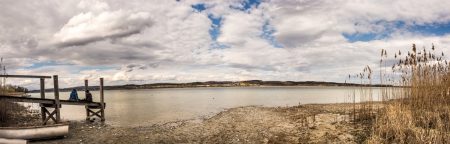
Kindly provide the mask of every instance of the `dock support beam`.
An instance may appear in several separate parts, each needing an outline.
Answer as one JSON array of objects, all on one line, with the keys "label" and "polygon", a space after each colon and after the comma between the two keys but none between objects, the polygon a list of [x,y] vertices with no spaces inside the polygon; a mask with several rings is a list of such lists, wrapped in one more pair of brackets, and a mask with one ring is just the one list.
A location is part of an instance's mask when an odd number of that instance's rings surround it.
[{"label": "dock support beam", "polygon": [[[44,78],[40,78],[40,95],[41,99],[45,99],[45,80]],[[45,107],[41,107],[41,115],[43,123],[45,123],[46,117],[46,112],[45,114],[46,110],[46,108]]]},{"label": "dock support beam", "polygon": [[100,78],[100,95],[101,111],[101,121],[105,121],[105,114],[104,110],[105,106],[104,101],[104,79],[102,78]]},{"label": "dock support beam", "polygon": [[[88,81],[86,78],[84,81],[85,89],[84,87],[85,93],[85,100],[86,98],[88,87]],[[86,107],[86,121],[90,120],[89,119],[89,113],[90,115],[88,108],[88,106],[84,106]]]},{"label": "dock support beam", "polygon": [[[100,78],[100,89],[99,87],[100,95],[100,106],[89,106],[87,105],[85,106],[86,110],[86,121],[90,121],[90,118],[95,116],[101,119],[102,122],[106,121],[105,120],[105,111],[104,94],[104,79],[102,78]],[[88,85],[88,80],[85,80],[85,88],[87,91]]]},{"label": "dock support beam", "polygon": [[56,123],[59,123],[60,121],[60,106],[59,91],[58,76],[59,75],[55,75],[53,76],[54,84],[54,89],[55,105],[56,119]]},{"label": "dock support beam", "polygon": [[[51,104],[40,104],[40,105],[42,112],[43,117],[45,117],[45,119],[43,119],[43,125],[46,125],[49,120],[51,119],[55,122],[53,123],[59,123],[60,121],[60,119],[58,119],[59,115],[59,111],[56,110],[59,110],[60,106],[61,105]],[[50,110],[46,108],[51,108],[55,109],[52,111],[48,111]]]},{"label": "dock support beam", "polygon": [[[54,90],[54,103],[52,104],[46,104],[42,103],[40,104],[41,110],[41,115],[43,123],[43,125],[46,125],[49,120],[51,119],[55,122],[53,123],[59,123],[61,122],[60,115],[60,111],[61,105],[59,97],[59,93],[58,76],[56,75],[53,76]],[[40,78],[40,91],[41,99],[45,99],[45,82],[44,78]],[[53,108],[53,111],[49,111],[48,107],[49,108]]]}]

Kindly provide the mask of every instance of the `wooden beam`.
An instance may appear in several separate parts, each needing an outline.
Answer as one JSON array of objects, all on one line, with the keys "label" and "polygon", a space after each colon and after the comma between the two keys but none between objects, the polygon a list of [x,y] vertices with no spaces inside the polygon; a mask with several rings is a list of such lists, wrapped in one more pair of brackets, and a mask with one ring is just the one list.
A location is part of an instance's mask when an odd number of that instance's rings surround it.
[{"label": "wooden beam", "polygon": [[[10,101],[15,102],[36,103],[46,104],[50,105],[54,105],[55,104],[55,100],[51,99],[32,98],[21,97],[2,95],[0,95],[0,100]],[[84,105],[94,107],[101,107],[101,104],[98,102],[92,102],[78,101],[60,100],[60,104],[65,105]]]},{"label": "wooden beam", "polygon": [[[84,82],[85,86],[85,100],[88,98],[86,98],[88,87],[88,81],[86,78]],[[89,106],[85,106],[86,108],[86,120],[89,120],[89,112],[87,107]]]},{"label": "wooden beam", "polygon": [[54,104],[54,100],[48,99],[32,98],[17,97],[13,96],[0,95],[0,99],[3,100],[15,102],[19,102],[34,103],[53,104]]},{"label": "wooden beam", "polygon": [[46,114],[48,114],[48,116],[44,121],[44,125],[48,123],[47,122],[51,119],[56,123],[58,123],[57,119],[55,119],[54,115],[56,114],[56,110],[54,110],[51,114],[47,109]]},{"label": "wooden beam", "polygon": [[85,86],[84,91],[85,89],[85,93],[88,89],[88,80],[86,78],[84,81]]},{"label": "wooden beam", "polygon": [[41,118],[44,118],[42,120],[42,124],[45,125],[46,125],[46,115],[48,110],[44,107],[41,107],[42,112],[41,110],[42,115],[45,115]]},{"label": "wooden beam", "polygon": [[60,106],[59,94],[59,90],[58,77],[59,76],[55,75],[53,76],[54,88],[55,106],[56,104],[55,108],[56,116],[56,123],[59,123],[60,121],[60,111],[59,104]]},{"label": "wooden beam", "polygon": [[96,106],[100,107],[101,105],[101,104],[97,102],[93,102],[77,101],[61,100],[60,99],[60,104],[67,105],[80,105],[93,106],[95,107]]},{"label": "wooden beam", "polygon": [[100,118],[102,118],[101,114],[98,113],[101,113],[101,110],[100,110],[96,112],[92,111],[91,109],[87,109],[89,112],[90,113],[87,119],[92,118],[90,117],[96,116]]},{"label": "wooden beam", "polygon": [[100,78],[100,98],[101,110],[100,108],[101,116],[101,121],[105,121],[105,116],[104,107],[105,109],[104,104],[104,79],[102,78]]},{"label": "wooden beam", "polygon": [[[40,78],[40,95],[41,99],[45,99],[45,80],[44,78]],[[41,107],[41,114],[42,120],[45,120],[46,118],[45,109],[46,111],[45,107]]]},{"label": "wooden beam", "polygon": [[49,76],[44,76],[30,75],[0,75],[0,77],[13,78],[44,78],[49,79],[53,77]]},{"label": "wooden beam", "polygon": [[45,99],[45,79],[44,78],[40,78],[40,97],[43,99]]},{"label": "wooden beam", "polygon": [[90,117],[89,118],[90,114],[88,107],[89,106],[85,106],[86,114],[86,121],[89,121]]}]

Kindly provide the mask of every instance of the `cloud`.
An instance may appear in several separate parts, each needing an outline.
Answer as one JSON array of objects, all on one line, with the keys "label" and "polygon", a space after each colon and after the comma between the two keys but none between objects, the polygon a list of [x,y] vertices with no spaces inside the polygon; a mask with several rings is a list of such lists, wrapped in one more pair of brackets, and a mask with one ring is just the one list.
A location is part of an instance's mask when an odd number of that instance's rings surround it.
[{"label": "cloud", "polygon": [[67,24],[64,25],[59,32],[57,32],[54,36],[59,46],[64,47],[70,46],[85,45],[90,43],[107,39],[112,39],[126,37],[135,34],[140,33],[144,29],[148,27],[152,24],[149,13],[145,12],[135,12],[137,13],[126,12],[122,10],[117,11],[107,12],[102,12],[97,15],[91,12],[79,14],[70,19]]},{"label": "cloud", "polygon": [[384,0],[370,2],[342,0],[338,1],[310,0],[304,1],[272,1],[266,4],[267,14],[272,17],[272,22],[276,30],[275,37],[282,43],[289,47],[301,47],[302,45],[315,43],[318,40],[328,37],[327,39],[334,37],[334,41],[343,41],[343,37],[337,36],[343,33],[353,34],[356,33],[381,33],[389,29],[396,29],[394,23],[399,22],[403,22],[409,25],[423,25],[435,23],[444,23],[450,21],[449,10],[442,5],[450,4],[450,2],[440,0],[424,1],[416,1],[412,0],[398,1],[393,2]]},{"label": "cloud", "polygon": [[81,8],[82,9],[86,9],[92,11],[99,12],[103,11],[108,10],[110,9],[110,5],[109,7],[108,3],[102,1],[96,0],[82,0],[78,3],[77,7]]},{"label": "cloud", "polygon": [[263,15],[261,11],[254,10],[249,14],[241,11],[237,11],[223,17],[223,24],[222,24],[220,36],[218,37],[218,41],[226,44],[230,44],[236,46],[242,46],[246,42],[250,41],[254,39],[259,39],[259,37],[262,33],[262,29],[264,24],[264,20]]},{"label": "cloud", "polygon": [[[253,5],[244,0],[219,1],[187,0],[178,1],[140,0],[123,1],[119,0],[70,0],[62,2],[54,0],[50,0],[44,3],[21,0],[6,0],[0,2],[0,56],[5,57],[10,73],[25,74],[60,75],[64,81],[63,86],[81,85],[77,81],[87,78],[94,79],[105,77],[109,84],[203,81],[216,80],[243,80],[252,79],[275,80],[314,80],[343,82],[347,75],[360,71],[366,65],[377,68],[379,59],[378,54],[381,48],[388,49],[388,53],[399,50],[406,51],[414,42],[419,46],[429,46],[434,43],[443,51],[448,53],[450,41],[449,35],[445,33],[437,35],[424,34],[419,31],[410,31],[417,26],[444,25],[450,23],[450,2],[440,0],[420,1],[413,0],[395,1],[382,0],[378,1],[362,1],[340,0],[336,1],[310,0],[263,1]],[[209,17],[221,18],[216,39],[211,36],[210,31],[213,24]],[[357,36],[352,41],[348,35],[376,35],[387,33],[379,38],[368,38],[362,42]],[[192,5],[204,4],[205,9],[201,11],[195,10]],[[71,65],[55,65],[48,61]],[[40,63],[48,63],[38,67],[31,67]],[[405,28],[398,27],[398,23],[403,23]],[[270,28],[270,34],[263,32]],[[222,47],[213,44],[227,45]]]}]

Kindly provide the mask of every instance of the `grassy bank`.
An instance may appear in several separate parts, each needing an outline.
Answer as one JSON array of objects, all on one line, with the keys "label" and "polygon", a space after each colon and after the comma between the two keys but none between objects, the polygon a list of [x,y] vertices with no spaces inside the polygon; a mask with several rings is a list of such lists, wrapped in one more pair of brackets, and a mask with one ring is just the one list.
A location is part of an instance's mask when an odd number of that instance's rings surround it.
[{"label": "grassy bank", "polygon": [[[34,112],[28,107],[15,103],[7,101],[4,101],[0,100],[0,127],[6,127],[21,126],[38,125],[40,124],[40,120],[39,118],[40,116],[38,112]],[[3,89],[5,88],[0,87],[0,93],[12,93],[16,92],[16,91],[10,88],[7,90]]]},{"label": "grassy bank", "polygon": [[28,108],[22,105],[10,102],[0,100],[0,127],[8,127],[25,126],[40,125],[40,114],[32,111]]}]

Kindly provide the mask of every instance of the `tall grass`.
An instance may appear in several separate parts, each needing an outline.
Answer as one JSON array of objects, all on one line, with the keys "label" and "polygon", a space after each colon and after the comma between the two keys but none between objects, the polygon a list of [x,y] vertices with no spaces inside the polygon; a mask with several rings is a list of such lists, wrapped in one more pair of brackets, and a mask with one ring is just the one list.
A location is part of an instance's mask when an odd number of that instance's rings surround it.
[{"label": "tall grass", "polygon": [[[39,115],[35,112],[31,111],[28,106],[28,108],[22,105],[15,103],[7,101],[4,101],[0,100],[0,127],[11,126],[16,126],[35,125],[38,121],[39,123]],[[17,94],[18,92],[21,93],[29,91],[25,88],[17,86],[7,85],[6,84],[6,80],[5,78],[1,78],[0,90],[0,94],[9,94],[13,93]],[[1,58],[0,63],[0,75],[2,75],[6,74],[6,67],[3,63],[3,58]]]},{"label": "tall grass", "polygon": [[[8,102],[2,101],[0,99],[0,126],[6,124],[10,116],[8,112]],[[4,78],[0,78],[0,94],[5,94],[6,92],[5,84],[4,83],[5,79]],[[6,69],[3,63],[3,57],[1,57],[0,60],[0,75],[3,75],[5,73]]]},{"label": "tall grass", "polygon": [[[387,57],[386,50],[382,50],[380,65],[380,81],[386,84],[394,85],[397,87],[386,87],[381,90],[382,104],[382,108],[375,111],[377,114],[372,115],[374,111],[371,99],[368,103],[364,103],[362,109],[367,112],[358,114],[367,119],[371,119],[373,123],[371,135],[366,142],[373,143],[450,143],[450,66],[443,52],[439,52],[433,44],[430,49],[423,48],[419,50],[414,43],[408,52],[395,52],[393,55],[396,62],[391,68],[393,70],[387,73],[385,64],[383,67],[383,62]],[[372,97],[371,95],[363,94],[362,97]],[[369,109],[363,107],[371,107]]]}]

